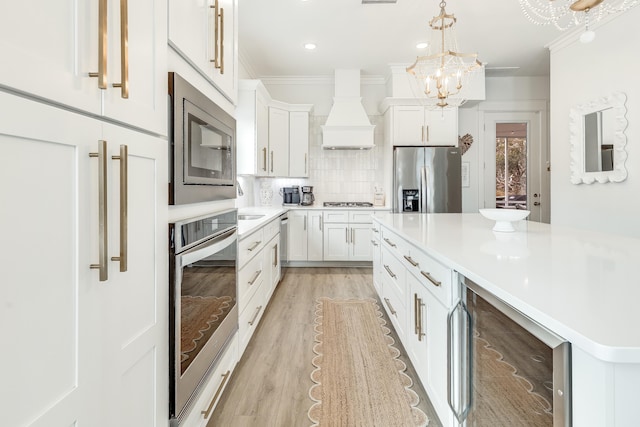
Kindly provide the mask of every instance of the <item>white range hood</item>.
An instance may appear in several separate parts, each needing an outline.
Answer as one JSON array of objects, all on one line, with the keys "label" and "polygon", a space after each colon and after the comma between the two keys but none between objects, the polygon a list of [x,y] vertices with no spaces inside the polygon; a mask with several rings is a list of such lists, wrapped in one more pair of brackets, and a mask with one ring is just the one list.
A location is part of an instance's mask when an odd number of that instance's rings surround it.
[{"label": "white range hood", "polygon": [[360,69],[337,69],[335,73],[335,94],[332,107],[326,123],[322,128],[322,149],[370,149],[374,147],[374,131],[375,125],[371,125],[361,101],[360,92]]}]

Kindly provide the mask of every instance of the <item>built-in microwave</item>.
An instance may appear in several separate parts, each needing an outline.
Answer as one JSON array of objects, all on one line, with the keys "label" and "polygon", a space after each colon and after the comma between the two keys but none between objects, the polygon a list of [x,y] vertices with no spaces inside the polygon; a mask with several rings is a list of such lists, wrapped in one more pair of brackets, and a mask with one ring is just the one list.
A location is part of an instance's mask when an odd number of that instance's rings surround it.
[{"label": "built-in microwave", "polygon": [[169,149],[169,205],[176,205],[236,198],[236,123],[235,119],[175,72],[169,72],[168,85],[171,106],[170,110]]}]

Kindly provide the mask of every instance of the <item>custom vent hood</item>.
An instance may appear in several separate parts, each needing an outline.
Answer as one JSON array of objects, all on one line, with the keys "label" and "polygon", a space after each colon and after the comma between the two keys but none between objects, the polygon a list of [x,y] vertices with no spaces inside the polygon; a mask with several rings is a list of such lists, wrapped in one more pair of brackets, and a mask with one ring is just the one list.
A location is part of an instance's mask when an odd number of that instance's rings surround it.
[{"label": "custom vent hood", "polygon": [[374,131],[375,125],[371,125],[365,110],[361,102],[360,91],[360,69],[337,69],[335,73],[335,94],[332,107],[326,123],[322,128],[322,149],[370,149],[374,147]]}]

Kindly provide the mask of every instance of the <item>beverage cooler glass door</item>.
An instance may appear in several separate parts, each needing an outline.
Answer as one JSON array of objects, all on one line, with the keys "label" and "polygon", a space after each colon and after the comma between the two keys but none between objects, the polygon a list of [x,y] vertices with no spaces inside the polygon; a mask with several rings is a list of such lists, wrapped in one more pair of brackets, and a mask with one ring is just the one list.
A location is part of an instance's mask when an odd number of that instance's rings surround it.
[{"label": "beverage cooler glass door", "polygon": [[508,426],[547,427],[570,427],[571,420],[570,344],[468,279],[461,278],[461,299],[449,314],[448,325],[448,347],[449,365],[448,401],[451,409],[461,426],[470,427]]}]

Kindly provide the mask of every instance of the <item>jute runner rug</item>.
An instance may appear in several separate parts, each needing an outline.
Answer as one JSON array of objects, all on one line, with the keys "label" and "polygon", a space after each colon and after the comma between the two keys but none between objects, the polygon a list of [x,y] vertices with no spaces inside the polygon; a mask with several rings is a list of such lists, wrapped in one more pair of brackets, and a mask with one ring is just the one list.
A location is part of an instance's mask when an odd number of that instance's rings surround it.
[{"label": "jute runner rug", "polygon": [[313,350],[316,355],[311,362],[316,368],[310,376],[315,384],[309,390],[310,397],[315,402],[309,410],[308,415],[314,426],[369,426],[392,427],[425,426],[429,423],[426,414],[416,407],[419,401],[417,394],[411,389],[412,379],[404,373],[406,366],[398,357],[401,353],[393,346],[394,340],[389,336],[390,330],[386,326],[375,300],[336,300],[322,298],[317,301],[315,324],[316,338]]}]

